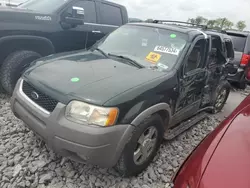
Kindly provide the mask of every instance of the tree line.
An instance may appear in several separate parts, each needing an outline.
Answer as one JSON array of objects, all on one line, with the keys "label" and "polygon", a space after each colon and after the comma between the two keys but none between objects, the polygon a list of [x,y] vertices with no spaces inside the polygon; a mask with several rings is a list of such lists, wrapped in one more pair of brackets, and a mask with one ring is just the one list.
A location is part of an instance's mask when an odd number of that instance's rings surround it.
[{"label": "tree line", "polygon": [[197,16],[196,18],[190,18],[186,21],[193,24],[204,25],[205,25],[209,28],[224,30],[235,30],[235,29],[240,31],[244,31],[244,30],[247,26],[245,21],[238,21],[235,25],[235,23],[226,18],[222,18],[214,19],[210,20],[201,16]]},{"label": "tree line", "polygon": [[[186,21],[193,24],[202,25],[204,25],[208,27],[208,28],[220,30],[236,30],[243,31],[245,30],[247,26],[245,21],[238,21],[236,24],[228,19],[227,18],[223,18],[213,19],[210,20],[206,18],[201,16],[197,16],[196,18],[190,18]],[[153,22],[153,19],[148,19],[143,22]],[[142,22],[144,21],[142,20],[141,20]]]}]

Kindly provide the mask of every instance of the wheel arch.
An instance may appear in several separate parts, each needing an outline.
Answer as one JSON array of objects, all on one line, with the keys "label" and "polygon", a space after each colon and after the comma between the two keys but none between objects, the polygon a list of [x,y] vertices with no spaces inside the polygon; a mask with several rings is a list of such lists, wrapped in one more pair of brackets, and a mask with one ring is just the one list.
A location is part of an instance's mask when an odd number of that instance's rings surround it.
[{"label": "wheel arch", "polygon": [[165,125],[169,125],[170,121],[172,117],[171,110],[170,106],[166,103],[158,103],[146,109],[139,114],[131,123],[132,125],[137,126],[144,121],[145,118],[154,114],[159,114],[163,120],[165,124]]},{"label": "wheel arch", "polygon": [[15,51],[22,50],[27,50],[34,51],[38,53],[43,56],[46,56],[55,53],[55,49],[54,46],[50,40],[44,37],[35,36],[21,35],[16,35],[12,36],[8,36],[0,38],[0,49],[1,53],[0,58],[0,62],[4,62],[2,61],[11,53]]}]

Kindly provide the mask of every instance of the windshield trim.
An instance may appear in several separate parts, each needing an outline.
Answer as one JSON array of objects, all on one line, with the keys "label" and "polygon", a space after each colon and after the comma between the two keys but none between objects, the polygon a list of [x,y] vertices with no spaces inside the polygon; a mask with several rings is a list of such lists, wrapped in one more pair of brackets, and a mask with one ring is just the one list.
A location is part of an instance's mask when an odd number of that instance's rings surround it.
[{"label": "windshield trim", "polygon": [[188,33],[182,31],[176,30],[174,30],[172,26],[171,28],[166,27],[162,27],[162,26],[158,24],[159,25],[152,25],[145,23],[128,23],[122,26],[128,25],[131,26],[143,27],[147,27],[161,29],[169,31],[176,32],[183,34],[186,34],[188,37]]}]

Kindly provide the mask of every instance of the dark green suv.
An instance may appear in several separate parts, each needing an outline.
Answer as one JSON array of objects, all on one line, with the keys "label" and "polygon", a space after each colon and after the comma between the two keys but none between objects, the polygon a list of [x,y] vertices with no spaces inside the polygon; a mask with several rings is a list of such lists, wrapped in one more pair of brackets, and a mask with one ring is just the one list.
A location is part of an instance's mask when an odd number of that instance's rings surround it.
[{"label": "dark green suv", "polygon": [[227,75],[226,57],[223,48],[224,44],[220,33],[183,26],[163,24],[159,23],[131,23],[120,27],[105,37],[89,49],[52,55],[33,62],[17,83],[11,102],[14,114],[47,143],[47,145],[62,155],[78,161],[94,164],[103,167],[115,167],[124,176],[136,175],[145,169],[153,159],[163,139],[170,139],[182,132],[205,117],[204,112],[211,112],[216,113],[222,109],[230,91],[230,87],[226,79]]}]

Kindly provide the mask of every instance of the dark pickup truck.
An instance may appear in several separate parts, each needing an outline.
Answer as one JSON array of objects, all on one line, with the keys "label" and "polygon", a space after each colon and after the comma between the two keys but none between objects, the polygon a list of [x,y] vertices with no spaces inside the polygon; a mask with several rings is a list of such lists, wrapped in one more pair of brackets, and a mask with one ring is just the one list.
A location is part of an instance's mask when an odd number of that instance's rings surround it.
[{"label": "dark pickup truck", "polygon": [[31,0],[15,8],[7,7],[0,7],[0,61],[1,65],[0,76],[1,85],[7,93],[11,94],[20,75],[29,66],[32,61],[41,57],[56,53],[77,50],[90,47],[97,41],[107,34],[124,24],[128,22],[128,17],[126,8],[124,6],[106,1],[100,0],[38,0]]},{"label": "dark pickup truck", "polygon": [[236,71],[230,74],[229,73],[228,79],[231,83],[235,83],[240,89],[245,89],[247,85],[247,81],[246,77],[248,77],[249,72],[248,74],[249,68],[248,70],[250,58],[250,34],[249,32],[231,31],[227,31],[227,33],[232,39],[234,45],[235,55],[233,62],[234,64],[235,70]]}]

